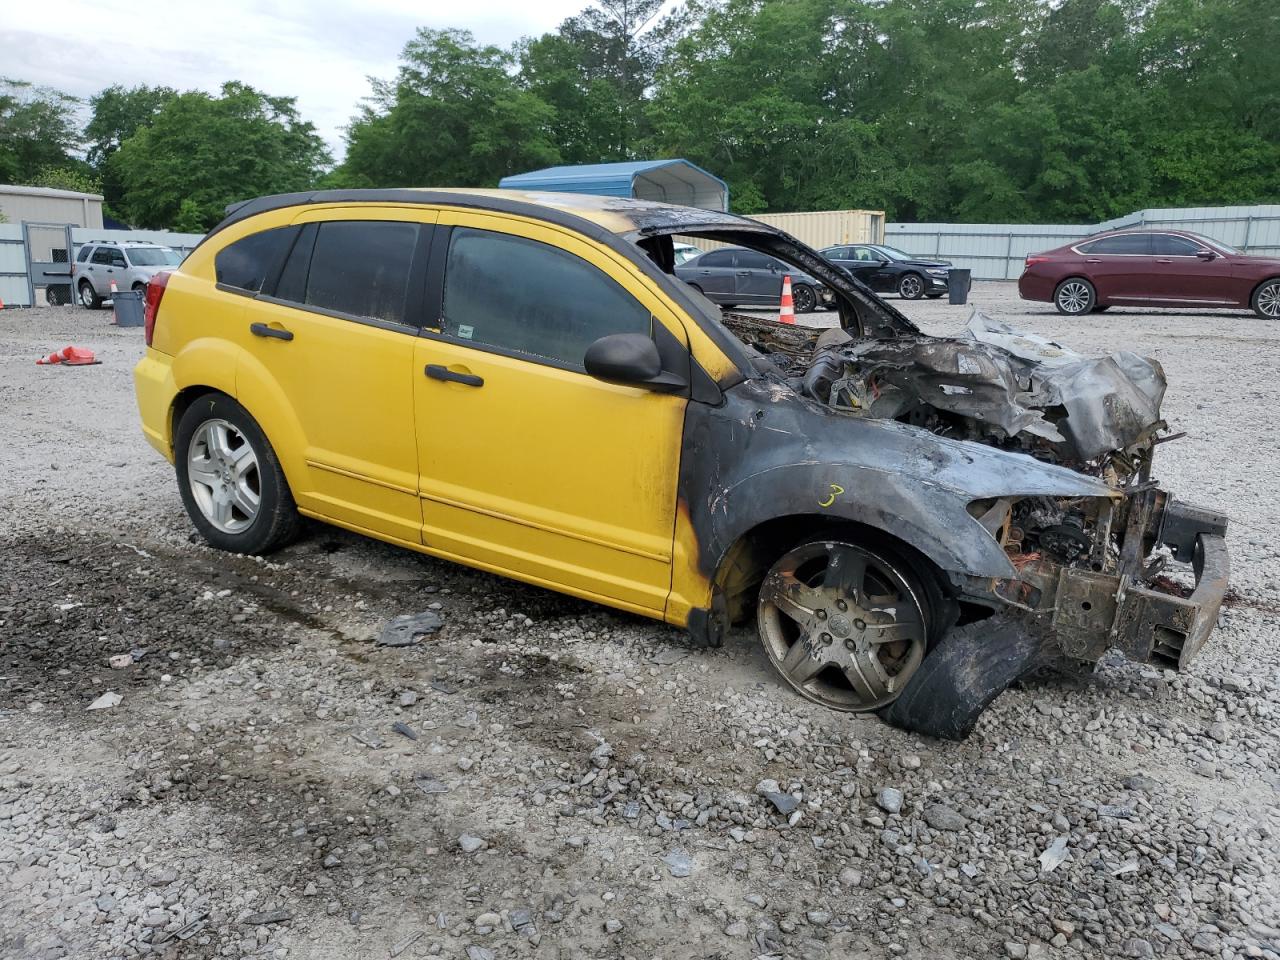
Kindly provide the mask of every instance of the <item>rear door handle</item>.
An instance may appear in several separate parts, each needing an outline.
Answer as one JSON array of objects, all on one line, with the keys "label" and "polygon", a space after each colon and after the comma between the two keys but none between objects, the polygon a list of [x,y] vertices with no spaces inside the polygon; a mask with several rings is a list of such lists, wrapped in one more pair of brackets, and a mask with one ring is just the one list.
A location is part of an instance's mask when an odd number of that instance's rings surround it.
[{"label": "rear door handle", "polygon": [[273,327],[261,322],[255,322],[250,325],[250,330],[252,334],[259,337],[281,339],[279,340],[290,341],[295,337],[292,332],[284,329]]},{"label": "rear door handle", "polygon": [[478,375],[455,372],[442,365],[434,364],[427,364],[424,370],[426,376],[440,381],[455,382],[474,387],[483,387],[484,379]]},{"label": "rear door handle", "polygon": [[1157,258],[1156,262],[1161,263],[1172,263],[1172,260],[1168,258]]},{"label": "rear door handle", "polygon": [[1085,262],[1090,263],[1102,263],[1101,259],[1097,258],[1087,258]]}]

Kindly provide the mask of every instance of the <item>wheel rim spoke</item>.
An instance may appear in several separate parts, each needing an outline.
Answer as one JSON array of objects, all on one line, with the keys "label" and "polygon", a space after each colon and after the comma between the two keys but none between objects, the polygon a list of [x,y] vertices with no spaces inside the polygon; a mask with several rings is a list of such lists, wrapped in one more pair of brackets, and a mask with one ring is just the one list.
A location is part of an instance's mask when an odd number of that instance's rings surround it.
[{"label": "wheel rim spoke", "polygon": [[869,703],[882,699],[893,690],[894,680],[888,675],[875,650],[862,650],[852,654],[848,665],[843,668],[844,674],[857,694]]},{"label": "wheel rim spoke", "polygon": [[230,492],[230,500],[233,504],[243,515],[246,520],[252,520],[257,513],[260,501],[259,495],[250,488],[246,478],[235,481]]},{"label": "wheel rim spoke", "polygon": [[815,610],[822,606],[823,598],[820,592],[801,582],[792,571],[775,571],[769,575],[762,587],[762,592],[768,601],[773,603],[783,613],[803,626],[807,627],[813,618]]},{"label": "wheel rim spoke", "polygon": [[806,638],[802,636],[793,643],[781,665],[782,670],[795,684],[804,685],[810,681],[819,674],[825,665],[825,660],[812,654],[806,642]]},{"label": "wheel rim spoke", "polygon": [[188,476],[191,481],[212,490],[216,488],[219,481],[217,474],[211,469],[205,460],[204,465],[194,462],[188,467]]},{"label": "wheel rim spoke", "polygon": [[867,569],[866,556],[848,547],[833,545],[829,553],[828,565],[824,576],[824,588],[848,596],[860,605],[866,601],[865,584]]},{"label": "wheel rim spoke", "polygon": [[908,619],[877,624],[868,623],[864,635],[868,643],[872,645],[880,645],[902,641],[909,641],[922,639],[924,634],[923,623],[916,617],[912,616]]}]

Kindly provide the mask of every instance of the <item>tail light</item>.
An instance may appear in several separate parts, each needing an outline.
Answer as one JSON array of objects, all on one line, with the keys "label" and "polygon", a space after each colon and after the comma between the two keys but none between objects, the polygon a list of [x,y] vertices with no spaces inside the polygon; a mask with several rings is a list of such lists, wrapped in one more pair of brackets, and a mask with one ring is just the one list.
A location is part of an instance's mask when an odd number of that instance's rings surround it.
[{"label": "tail light", "polygon": [[1037,264],[1049,261],[1050,257],[1043,255],[1030,255],[1025,258],[1025,266],[1028,268]]},{"label": "tail light", "polygon": [[163,271],[155,274],[149,281],[146,288],[144,310],[144,332],[145,342],[148,347],[152,346],[153,335],[159,307],[165,291],[171,272]]}]

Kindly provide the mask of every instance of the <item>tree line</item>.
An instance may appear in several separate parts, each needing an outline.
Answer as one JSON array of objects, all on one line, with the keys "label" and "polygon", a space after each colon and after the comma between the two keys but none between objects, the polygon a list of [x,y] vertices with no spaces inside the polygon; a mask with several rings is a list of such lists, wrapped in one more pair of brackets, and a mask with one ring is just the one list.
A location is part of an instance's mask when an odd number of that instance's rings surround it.
[{"label": "tree line", "polygon": [[217,221],[226,203],[256,195],[317,187],[493,186],[504,175],[550,165],[683,156],[729,181],[733,210],[743,213],[859,207],[883,209],[896,221],[1092,222],[1148,206],[1266,203],[1280,195],[1280,74],[1273,61],[1280,44],[1280,6],[1269,0],[688,0],[669,11],[662,0],[599,0],[549,33],[504,47],[478,43],[469,31],[420,29],[405,46],[394,78],[370,79],[370,90],[345,131],[346,155],[336,166],[313,125],[299,116],[295,100],[229,81],[217,95],[159,87],[109,87],[88,100],[88,122],[77,126],[78,102],[65,94],[12,80],[0,82],[0,181],[101,189],[111,213],[137,226],[203,231]]}]

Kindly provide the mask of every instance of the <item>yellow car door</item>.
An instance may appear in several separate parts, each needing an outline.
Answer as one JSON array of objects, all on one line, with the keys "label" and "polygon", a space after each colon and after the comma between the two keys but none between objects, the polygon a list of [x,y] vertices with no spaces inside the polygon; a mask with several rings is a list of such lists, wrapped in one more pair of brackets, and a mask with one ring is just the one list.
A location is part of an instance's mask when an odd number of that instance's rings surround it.
[{"label": "yellow car door", "polygon": [[250,409],[287,406],[305,475],[291,478],[299,508],[348,527],[414,543],[420,542],[421,518],[417,486],[418,467],[414,422],[414,353],[422,310],[422,288],[434,214],[430,209],[365,206],[308,208],[292,220],[298,234],[270,296],[260,294],[247,304],[247,358],[238,373],[238,389]]},{"label": "yellow car door", "polygon": [[424,545],[431,552],[514,577],[652,615],[661,615],[670,589],[677,480],[686,397],[603,382],[583,371],[585,347],[606,334],[629,333],[661,336],[687,350],[687,335],[678,318],[635,268],[578,234],[513,216],[444,209],[434,238],[427,312],[440,311],[435,327],[428,322],[416,346],[415,387]]}]

